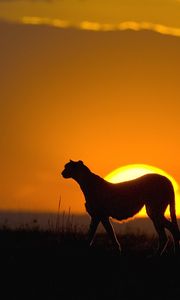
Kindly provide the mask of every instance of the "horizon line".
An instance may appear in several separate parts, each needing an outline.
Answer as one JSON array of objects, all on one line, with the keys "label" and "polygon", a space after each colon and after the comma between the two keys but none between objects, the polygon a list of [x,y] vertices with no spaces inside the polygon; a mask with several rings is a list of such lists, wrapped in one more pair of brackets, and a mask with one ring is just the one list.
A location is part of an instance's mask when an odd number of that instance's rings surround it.
[{"label": "horizon line", "polygon": [[[49,210],[51,211],[43,210],[25,210],[19,209],[21,210],[15,209],[9,209],[11,210],[5,209],[0,209],[0,214],[42,214],[46,215],[48,214],[61,215],[65,214],[67,217],[67,215],[76,216],[85,216],[89,217],[88,213],[86,212],[74,212],[70,210],[69,212],[68,208],[66,211],[65,209],[59,212],[57,211]],[[115,220],[117,219],[111,218],[116,222],[124,223],[130,221],[131,221],[135,219],[148,219],[150,218],[146,215],[141,215],[137,214],[127,219],[119,220]],[[180,215],[177,215],[177,219],[180,219]]]}]

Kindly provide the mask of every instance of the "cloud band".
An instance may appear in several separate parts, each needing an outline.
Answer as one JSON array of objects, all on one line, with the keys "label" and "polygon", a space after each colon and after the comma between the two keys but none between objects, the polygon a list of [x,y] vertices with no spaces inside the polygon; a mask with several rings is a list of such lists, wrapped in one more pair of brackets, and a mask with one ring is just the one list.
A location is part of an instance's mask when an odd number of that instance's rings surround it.
[{"label": "cloud band", "polygon": [[46,18],[34,17],[25,16],[19,21],[24,24],[39,25],[45,25],[60,28],[74,28],[83,30],[98,31],[115,31],[132,30],[136,31],[145,30],[150,30],[161,34],[173,36],[180,37],[180,28],[170,27],[160,24],[156,24],[148,22],[136,22],[132,21],[122,22],[118,24],[112,24],[108,23],[104,24],[96,22],[94,22],[84,21],[77,24],[73,24],[70,22],[65,20],[57,19]]}]

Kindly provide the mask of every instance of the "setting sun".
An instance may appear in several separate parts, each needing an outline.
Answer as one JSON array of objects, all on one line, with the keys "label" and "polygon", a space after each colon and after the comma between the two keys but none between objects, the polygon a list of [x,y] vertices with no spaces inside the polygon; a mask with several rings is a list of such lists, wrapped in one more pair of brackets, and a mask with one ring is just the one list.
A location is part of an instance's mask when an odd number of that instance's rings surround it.
[{"label": "setting sun", "polygon": [[[116,183],[131,180],[139,177],[149,173],[155,173],[160,174],[167,177],[172,183],[175,191],[176,199],[176,210],[178,217],[180,214],[180,201],[179,186],[176,180],[170,175],[161,169],[153,166],[142,164],[131,164],[116,169],[110,173],[104,179],[112,183]],[[142,217],[146,216],[146,212],[144,207],[137,215],[137,216]],[[166,215],[169,216],[169,210],[167,209]]]}]

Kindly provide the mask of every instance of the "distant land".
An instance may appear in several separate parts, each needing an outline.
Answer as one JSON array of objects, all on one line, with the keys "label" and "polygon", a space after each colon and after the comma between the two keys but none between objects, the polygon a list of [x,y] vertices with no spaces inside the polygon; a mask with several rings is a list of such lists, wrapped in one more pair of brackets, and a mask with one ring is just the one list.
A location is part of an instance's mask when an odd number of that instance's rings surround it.
[{"label": "distant land", "polygon": [[[61,213],[58,215],[57,213],[21,212],[16,212],[0,211],[0,229],[7,228],[13,229],[24,228],[38,228],[41,230],[48,230],[46,229],[55,230],[63,230],[61,229],[67,230],[87,231],[89,226],[90,218],[87,214],[81,214]],[[134,218],[126,221],[121,222],[117,222],[113,220],[112,221],[115,231],[120,234],[129,233],[153,235],[156,234],[154,228],[150,219],[146,218]],[[102,226],[103,225],[99,225],[98,232],[103,232],[104,230]],[[180,226],[180,218],[178,222]]]}]

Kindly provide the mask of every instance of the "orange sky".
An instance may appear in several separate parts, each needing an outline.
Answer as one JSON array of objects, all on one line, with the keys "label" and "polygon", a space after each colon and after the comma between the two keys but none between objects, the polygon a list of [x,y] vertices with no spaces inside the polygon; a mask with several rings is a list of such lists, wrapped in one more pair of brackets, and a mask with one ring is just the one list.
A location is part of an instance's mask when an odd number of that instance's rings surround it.
[{"label": "orange sky", "polygon": [[177,28],[180,27],[180,0],[110,0],[68,0],[64,1],[60,0],[54,0],[48,1],[44,0],[38,1],[27,0],[21,1],[16,1],[0,0],[0,18],[16,21],[20,20],[24,17],[31,17],[51,19],[58,19],[66,21],[72,25],[76,25],[83,21],[111,24],[117,24],[120,22],[125,22],[130,21],[154,23]]},{"label": "orange sky", "polygon": [[[3,20],[0,24],[0,64],[1,68],[0,77],[1,103],[1,172],[0,209],[56,211],[58,206],[59,194],[62,198],[62,210],[71,207],[72,212],[84,212],[84,200],[78,186],[71,180],[65,180],[59,176],[64,165],[70,158],[75,160],[82,159],[95,173],[104,176],[116,168],[128,164],[148,164],[162,169],[175,178],[180,184],[180,163],[179,156],[180,142],[179,138],[180,124],[179,114],[180,108],[180,92],[179,81],[180,59],[180,38],[171,34],[166,35],[149,30],[143,31],[115,30],[106,32],[66,28],[54,28],[50,26],[17,24],[14,20],[10,25]],[[115,16],[114,23],[125,21],[144,21],[160,23],[167,27],[179,28],[179,24],[166,14],[164,24],[162,15],[156,16],[156,20],[151,19],[147,14],[147,20],[140,20],[140,8],[134,11],[135,18],[130,20],[127,13],[119,22]],[[24,17],[16,6],[7,16],[5,9],[1,11],[0,17],[13,21],[12,12],[17,18]],[[96,22],[104,21],[103,15],[96,9],[97,15]],[[35,16],[44,17],[44,10],[43,6],[38,10],[41,14]],[[75,10],[73,21],[83,22],[84,18],[75,21],[77,14]],[[133,7],[129,1],[129,11],[132,17]],[[55,18],[52,13],[48,18]],[[140,6],[143,10],[143,0]],[[114,13],[111,14],[111,24]],[[94,23],[94,18],[88,20]],[[91,12],[92,17],[96,12]]]}]

